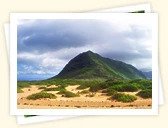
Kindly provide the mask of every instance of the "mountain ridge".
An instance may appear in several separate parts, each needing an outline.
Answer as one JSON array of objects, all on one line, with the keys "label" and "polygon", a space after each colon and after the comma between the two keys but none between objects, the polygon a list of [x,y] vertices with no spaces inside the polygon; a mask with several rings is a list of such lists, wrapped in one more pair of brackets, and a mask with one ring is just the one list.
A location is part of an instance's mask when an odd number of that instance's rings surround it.
[{"label": "mountain ridge", "polygon": [[152,79],[152,71],[145,71],[147,72],[143,71],[142,71],[144,75],[145,75],[147,79]]},{"label": "mountain ridge", "polygon": [[79,79],[89,79],[108,78],[113,78],[115,77],[125,79],[146,79],[145,75],[139,70],[137,69],[133,66],[129,64],[124,63],[124,62],[107,58],[100,56],[100,55],[89,50],[89,51],[81,53],[69,61],[60,73],[52,78],[63,78],[70,79],[68,78]]}]

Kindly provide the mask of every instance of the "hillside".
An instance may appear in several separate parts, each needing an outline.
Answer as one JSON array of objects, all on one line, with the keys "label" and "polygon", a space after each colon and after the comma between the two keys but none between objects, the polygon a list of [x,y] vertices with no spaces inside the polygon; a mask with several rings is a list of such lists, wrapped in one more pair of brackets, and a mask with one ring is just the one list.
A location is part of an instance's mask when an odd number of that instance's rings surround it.
[{"label": "hillside", "polygon": [[152,79],[152,71],[147,71],[149,72],[143,72],[143,73],[146,77],[148,79]]},{"label": "hillside", "polygon": [[111,59],[107,58],[105,58],[96,53],[94,53],[91,51],[86,51],[88,52],[84,52],[78,55],[74,58],[69,61],[69,62],[58,75],[55,76],[51,79],[55,78],[78,79],[94,79],[105,78],[109,79],[110,78],[114,78],[133,79],[144,79],[146,78],[141,71],[140,71],[133,66],[129,64],[124,63],[124,62]]}]

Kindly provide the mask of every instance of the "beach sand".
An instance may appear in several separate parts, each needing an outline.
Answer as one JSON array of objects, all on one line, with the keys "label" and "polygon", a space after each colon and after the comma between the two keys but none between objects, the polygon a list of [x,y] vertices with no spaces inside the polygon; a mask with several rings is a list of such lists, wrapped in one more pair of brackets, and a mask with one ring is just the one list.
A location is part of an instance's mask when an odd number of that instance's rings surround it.
[{"label": "beach sand", "polygon": [[[56,94],[59,92],[57,91],[48,91],[48,93],[51,93],[57,96],[57,98],[56,99],[52,99],[46,98],[47,99],[30,100],[26,99],[27,97],[28,96],[35,93],[41,92],[44,89],[37,89],[40,87],[36,85],[32,85],[32,86],[25,88],[21,89],[25,92],[21,93],[18,93],[17,96],[17,107],[20,109],[39,109],[46,108],[44,109],[65,108],[108,108],[120,108],[137,109],[141,108],[146,109],[151,109],[152,101],[152,99],[144,99],[139,97],[138,96],[136,101],[128,103],[119,102],[114,100],[108,100],[109,96],[107,96],[104,94],[100,92],[93,93],[94,95],[93,97],[89,97],[88,94],[80,94],[80,96],[78,97],[72,97],[70,98],[64,97],[63,98],[61,94]],[[80,85],[70,85],[66,87],[66,90],[75,93],[80,93],[82,90],[78,90],[77,87]],[[138,92],[124,92],[127,94],[135,95]],[[57,86],[53,85],[47,88],[55,87]],[[88,90],[89,89],[84,89],[84,90]]]}]

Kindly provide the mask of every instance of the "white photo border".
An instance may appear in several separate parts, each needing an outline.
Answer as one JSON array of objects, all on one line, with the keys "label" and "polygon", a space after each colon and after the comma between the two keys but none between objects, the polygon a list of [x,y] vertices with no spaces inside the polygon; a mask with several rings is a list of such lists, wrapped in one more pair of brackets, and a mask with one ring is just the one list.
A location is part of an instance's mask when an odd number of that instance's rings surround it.
[{"label": "white photo border", "polygon": [[111,11],[114,13],[121,13],[132,12],[141,11],[141,10],[146,12],[144,13],[151,13],[151,5],[147,3],[143,3],[145,4],[130,5],[121,7],[111,8],[113,9],[110,8],[106,9],[102,9],[90,11],[88,12],[94,12],[94,13],[98,12],[102,12],[111,13]]},{"label": "white photo border", "polygon": [[[10,85],[12,85],[10,88],[10,114],[13,115],[27,115],[25,114],[34,115],[158,115],[158,15],[155,13],[54,13],[11,13],[10,20],[11,21],[10,26],[10,46],[11,44],[10,51]],[[134,18],[137,16],[145,16],[149,18],[153,21],[152,24],[153,31],[152,32],[153,39],[152,52],[152,109],[113,109],[115,108],[109,109],[18,109],[17,106],[17,21],[20,19],[93,19],[106,18],[110,16],[117,16],[121,17],[126,15],[135,16]]]}]

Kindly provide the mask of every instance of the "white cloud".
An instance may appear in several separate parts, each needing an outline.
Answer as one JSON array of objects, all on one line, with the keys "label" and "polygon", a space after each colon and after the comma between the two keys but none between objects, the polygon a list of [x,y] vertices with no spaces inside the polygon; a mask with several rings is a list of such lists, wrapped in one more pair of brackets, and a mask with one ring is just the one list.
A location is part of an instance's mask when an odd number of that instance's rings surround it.
[{"label": "white cloud", "polygon": [[[63,21],[49,20],[42,21],[34,20],[23,20],[19,21],[19,26],[23,29],[20,29],[21,36],[19,42],[19,46],[21,46],[18,51],[18,60],[20,60],[24,70],[18,71],[20,73],[27,72],[37,74],[46,74],[50,73],[55,75],[59,73],[66,64],[73,58],[80,53],[90,50],[99,54],[105,57],[113,59],[117,59],[128,63],[133,65],[139,69],[151,69],[152,65],[151,59],[152,45],[152,38],[151,34],[152,30],[151,19],[146,20],[146,17],[139,17],[138,15],[133,18],[124,16],[121,18],[109,18],[102,20],[89,22],[88,19],[86,23],[83,21],[79,22],[74,20]],[[73,43],[73,45],[70,44]]]}]

